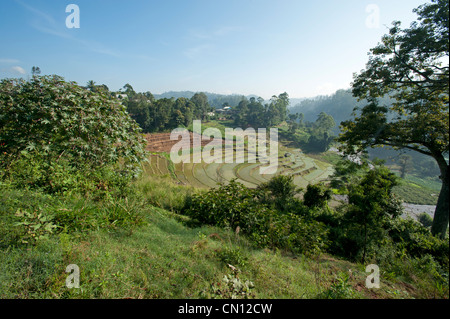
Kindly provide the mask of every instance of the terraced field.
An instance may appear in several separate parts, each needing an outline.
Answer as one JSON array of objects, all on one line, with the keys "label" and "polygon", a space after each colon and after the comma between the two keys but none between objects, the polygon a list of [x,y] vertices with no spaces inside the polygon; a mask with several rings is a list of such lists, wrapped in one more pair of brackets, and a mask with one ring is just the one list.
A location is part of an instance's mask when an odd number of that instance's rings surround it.
[{"label": "terraced field", "polygon": [[198,188],[208,188],[217,187],[221,183],[227,183],[234,179],[250,188],[254,188],[278,174],[291,175],[294,177],[294,182],[297,186],[305,188],[310,183],[315,183],[326,180],[333,174],[333,169],[331,165],[309,157],[301,152],[299,149],[280,149],[279,154],[277,171],[273,174],[264,174],[263,168],[269,165],[258,162],[250,164],[247,160],[247,152],[244,153],[244,158],[240,157],[234,158],[234,163],[225,163],[224,159],[221,163],[180,163],[172,164],[173,169],[171,170],[170,160],[155,151],[150,157],[150,163],[146,169],[147,174],[163,176],[167,176],[175,179],[177,183],[184,185],[191,185]]}]

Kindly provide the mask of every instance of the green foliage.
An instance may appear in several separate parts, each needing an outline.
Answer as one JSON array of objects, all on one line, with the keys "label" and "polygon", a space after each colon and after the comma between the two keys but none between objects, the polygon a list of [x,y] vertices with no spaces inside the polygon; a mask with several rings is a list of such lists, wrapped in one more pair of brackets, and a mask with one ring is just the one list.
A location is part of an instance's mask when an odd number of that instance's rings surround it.
[{"label": "green foliage", "polygon": [[[303,119],[305,123],[299,122],[301,126],[308,122],[312,122],[316,120],[318,115],[323,112],[331,116],[337,124],[351,117],[353,110],[355,106],[362,105],[352,94],[351,90],[337,90],[334,94],[326,96],[320,96],[303,100],[289,109],[290,113],[299,113],[303,114]],[[338,133],[339,129],[337,125],[331,129],[333,133]]]},{"label": "green foliage", "polygon": [[[367,165],[362,166],[353,164],[349,162],[343,162],[337,173],[339,185],[349,193],[349,206],[343,205],[336,212],[317,215],[316,219],[321,221],[329,227],[330,245],[328,251],[352,260],[372,260],[385,269],[388,274],[390,270],[397,275],[422,276],[410,266],[426,256],[430,256],[440,270],[432,280],[437,280],[442,277],[448,267],[449,252],[448,239],[440,239],[432,235],[429,229],[413,219],[400,218],[401,208],[393,193],[399,179],[385,167],[376,165],[369,169]],[[410,265],[407,272],[405,268],[405,264]],[[426,222],[430,222],[429,215]]]},{"label": "green foliage", "polygon": [[239,248],[226,247],[217,251],[216,250],[216,255],[219,259],[220,260],[227,265],[231,265],[236,266],[243,267],[246,265],[248,261],[248,257],[244,255],[240,248]]},{"label": "green foliage", "polygon": [[211,299],[251,299],[255,298],[255,293],[251,290],[254,289],[254,283],[248,280],[243,281],[243,280],[239,278],[237,270],[232,273],[224,276],[221,282],[213,283],[208,291],[203,291],[201,295],[206,298]]},{"label": "green foliage", "polygon": [[310,208],[315,207],[324,208],[327,204],[327,202],[331,199],[332,195],[332,191],[328,188],[322,183],[316,184],[308,184],[306,191],[304,195],[304,204]]},{"label": "green foliage", "polygon": [[300,201],[293,196],[297,195],[301,190],[294,183],[292,175],[277,175],[272,178],[267,182],[259,184],[257,189],[257,193],[261,202],[279,211],[286,212],[301,209],[302,205]]},{"label": "green foliage", "polygon": [[0,177],[3,181],[4,187],[30,189],[40,189],[50,194],[55,193],[70,195],[79,193],[82,194],[89,194],[93,197],[100,198],[107,196],[108,193],[116,193],[120,196],[126,194],[133,176],[123,170],[120,164],[105,166],[94,169],[87,168],[83,169],[79,169],[73,166],[67,158],[62,158],[56,161],[48,161],[46,155],[34,151],[32,152],[24,152],[18,155],[14,161],[10,163],[7,171],[0,171]]},{"label": "green foliage", "polygon": [[428,214],[424,212],[416,216],[418,217],[418,221],[425,227],[431,227],[433,218]]},{"label": "green foliage", "polygon": [[362,176],[368,171],[369,167],[368,163],[366,158],[362,157],[359,162],[346,158],[342,158],[335,163],[334,168],[334,172],[331,178],[331,187],[338,189],[342,193],[348,193],[348,187],[357,183],[358,183]]},{"label": "green foliage", "polygon": [[45,215],[41,212],[36,211],[32,212],[29,212],[25,210],[18,210],[15,215],[19,220],[14,225],[22,230],[23,235],[21,237],[20,242],[24,244],[35,244],[39,241],[44,240],[49,238],[49,236],[58,226],[52,223],[53,217],[49,215]]},{"label": "green foliage", "polygon": [[234,124],[239,127],[245,128],[249,126],[256,128],[265,128],[275,126],[285,121],[287,114],[287,108],[289,104],[289,97],[287,93],[283,93],[277,96],[273,95],[269,103],[263,104],[264,100],[260,98],[257,99],[253,97],[248,100],[246,98],[242,99],[234,110]]},{"label": "green foliage", "polygon": [[422,184],[420,185],[413,182],[402,180],[398,185],[394,187],[393,192],[395,195],[402,199],[403,202],[412,204],[423,205],[436,205],[438,200],[436,190],[431,189],[427,187]]},{"label": "green foliage", "polygon": [[155,99],[153,95],[149,92],[141,93],[136,93],[129,84],[124,87],[126,90],[127,98],[123,100],[123,103],[133,119],[137,122],[144,132],[157,132],[171,130],[180,127],[188,127],[194,119],[201,119],[203,120],[207,118],[207,113],[211,111],[207,96],[203,93],[196,93],[189,99],[184,97],[174,98],[165,98]]},{"label": "green foliage", "polygon": [[228,185],[223,185],[217,189],[211,189],[205,194],[195,194],[187,198],[185,208],[185,213],[199,222],[203,224],[214,225],[221,227],[228,227],[235,229],[238,225],[242,229],[243,227],[242,222],[251,212],[256,211],[261,207],[254,199],[254,191],[233,180]]},{"label": "green foliage", "polygon": [[318,299],[353,299],[356,297],[356,293],[353,288],[349,282],[349,274],[345,273],[340,273],[334,280],[328,289],[319,294]]},{"label": "green foliage", "polygon": [[272,196],[276,198],[280,198],[284,200],[294,197],[299,191],[293,181],[293,176],[281,175],[277,175],[269,180],[268,182],[259,185],[259,189],[262,190],[266,189],[271,192]]},{"label": "green foliage", "polygon": [[83,232],[101,229],[117,230],[122,229],[130,229],[145,224],[145,218],[142,212],[142,204],[138,199],[128,200],[128,198],[122,199],[118,198],[116,199],[106,199],[100,203],[83,202],[75,202],[73,207],[67,208],[59,208],[55,210],[54,217],[54,222],[67,233]]},{"label": "green foliage", "polygon": [[68,158],[72,165],[80,169],[85,166],[98,167],[124,160],[126,165],[123,167],[132,169],[143,157],[144,139],[138,134],[139,129],[135,122],[130,119],[124,107],[116,100],[112,100],[102,92],[90,92],[72,82],[66,82],[59,76],[36,76],[29,82],[21,80],[3,80],[0,85],[1,128],[0,135],[2,143],[1,150],[2,154],[7,153],[3,163],[6,167],[16,155],[22,152],[37,150],[45,155],[50,162],[62,158]]},{"label": "green foliage", "polygon": [[[346,270],[355,266],[345,261],[338,261],[324,254],[326,264],[322,259],[286,256],[283,252],[292,242],[293,252],[304,253],[303,246],[322,242],[326,232],[330,230],[342,232],[341,215],[329,208],[325,210],[316,210],[307,217],[269,210],[259,216],[264,219],[253,225],[261,231],[250,234],[258,235],[262,247],[276,248],[285,247],[280,250],[255,249],[242,243],[248,235],[242,230],[243,237],[237,237],[233,232],[212,227],[193,228],[185,227],[171,212],[150,207],[141,196],[98,200],[46,194],[41,192],[10,189],[3,189],[0,193],[0,297],[5,298],[191,298],[197,296],[204,298],[296,298],[300,297],[335,298],[350,298],[354,281],[346,280],[345,276],[332,277],[344,262]],[[416,248],[417,257],[408,256],[402,243],[409,240],[407,235],[411,228],[418,225],[417,231],[424,231],[423,227],[418,223],[410,225],[406,223],[396,228],[389,224],[386,229],[399,229],[401,235],[387,234],[396,239],[382,245],[383,253],[378,248],[375,263],[380,265],[382,280],[395,289],[404,289],[402,285],[406,281],[412,290],[410,296],[430,298],[448,298],[448,276],[444,267],[437,261],[438,251],[445,257],[445,246],[441,249],[430,248],[436,251],[435,257]],[[39,241],[31,247],[17,244],[24,231],[13,225],[19,217],[13,215],[19,210],[30,212],[42,212],[42,216],[53,216],[52,224],[60,226],[56,235],[49,234],[49,239]],[[67,289],[64,282],[68,274],[64,271],[66,266],[72,263],[79,264],[81,272],[81,289]],[[323,267],[323,284],[330,279],[323,294],[317,295],[317,267]],[[234,271],[231,275],[226,272],[224,263],[244,268],[245,272]],[[136,215],[149,221],[145,227],[136,227]],[[400,296],[394,295],[386,296],[382,290],[373,291],[377,298],[395,298]],[[412,236],[419,246],[426,241]],[[228,236],[231,242],[227,243],[220,239]],[[177,188],[169,192],[180,192]],[[322,223],[312,223],[313,219]],[[196,252],[191,253],[197,244]],[[227,280],[222,280],[227,273]]]},{"label": "green foliage", "polygon": [[349,197],[349,206],[344,218],[347,226],[346,237],[352,241],[355,246],[354,252],[358,254],[360,250],[362,254],[362,262],[365,262],[365,258],[369,253],[369,248],[376,249],[382,242],[385,237],[385,226],[389,220],[397,218],[401,213],[401,205],[399,201],[393,197],[392,188],[396,185],[397,181],[396,176],[385,167],[377,166],[370,170],[366,173],[358,184],[350,186]]},{"label": "green foliage", "polygon": [[302,145],[305,151],[316,152],[325,152],[330,148],[331,144],[334,140],[334,135],[333,137],[332,131],[336,124],[333,117],[329,115],[322,111],[318,116],[316,122],[307,126],[307,131],[309,135],[309,140]]},{"label": "green foliage", "polygon": [[443,269],[448,269],[449,265],[449,243],[448,239],[440,239],[432,235],[429,229],[413,219],[409,218],[410,219],[395,219],[390,222],[389,231],[389,237],[392,238],[393,242],[399,245],[398,249],[402,249],[410,256],[414,258],[419,258],[426,255],[430,255],[440,264]]},{"label": "green foliage", "polygon": [[[343,131],[339,139],[346,154],[354,154],[364,151],[367,147],[391,146],[396,149],[409,149],[428,156],[436,161],[440,171],[440,177],[443,183],[433,221],[432,231],[434,235],[444,238],[448,227],[449,219],[449,167],[446,157],[449,151],[449,66],[444,64],[442,58],[449,57],[449,2],[444,0],[434,0],[414,10],[418,14],[418,18],[408,29],[402,29],[399,21],[394,22],[388,34],[382,37],[381,43],[371,50],[366,69],[355,77],[352,87],[352,94],[360,100],[366,99],[367,103],[354,118],[340,123]],[[384,104],[380,99],[387,96],[393,99],[391,105]]]},{"label": "green foliage", "polygon": [[[107,92],[100,90],[93,92],[79,86],[73,82],[66,82],[59,76],[34,76],[30,81],[5,79],[0,82],[0,166],[2,179],[14,187],[42,188],[50,192],[64,192],[95,180],[98,188],[107,188],[113,183],[127,184],[130,178],[136,177],[140,170],[140,163],[145,157],[145,141],[139,133],[139,127],[129,116],[125,109],[117,100],[111,99]],[[87,188],[92,189],[92,182]]]},{"label": "green foliage", "polygon": [[53,234],[65,233],[70,234],[86,234],[91,231],[106,229],[110,231],[131,230],[145,223],[144,207],[146,203],[138,197],[116,198],[106,198],[98,200],[65,196],[64,197],[52,196],[34,191],[3,189],[0,198],[0,248],[21,244],[34,245],[47,238],[51,238]]},{"label": "green foliage", "polygon": [[185,206],[184,213],[201,223],[234,229],[239,226],[242,232],[258,247],[276,247],[289,250],[296,253],[315,254],[325,249],[327,242],[327,231],[323,224],[305,217],[296,210],[292,211],[278,211],[273,205],[266,202],[267,194],[263,193],[258,189],[249,189],[234,180],[227,185],[223,185],[216,189],[212,189],[204,194],[196,194],[188,198]]},{"label": "green foliage", "polygon": [[[302,114],[289,114],[290,121],[288,121],[289,129],[289,134],[281,132],[281,135],[292,142],[296,145],[302,148],[304,152],[319,153],[328,151],[335,139],[333,132],[335,125],[335,121],[333,117],[322,111],[317,117],[315,122],[303,121]],[[299,117],[300,123],[295,122]]]}]

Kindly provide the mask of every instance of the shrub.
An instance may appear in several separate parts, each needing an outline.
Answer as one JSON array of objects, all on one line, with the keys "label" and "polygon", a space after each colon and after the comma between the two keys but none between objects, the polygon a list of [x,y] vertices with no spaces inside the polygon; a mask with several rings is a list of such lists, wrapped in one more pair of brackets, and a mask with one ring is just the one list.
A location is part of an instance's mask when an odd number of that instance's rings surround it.
[{"label": "shrub", "polygon": [[106,229],[115,231],[123,229],[130,230],[137,226],[145,224],[145,214],[148,210],[144,207],[145,203],[143,199],[133,197],[98,200],[74,197],[51,195],[35,191],[19,190],[15,189],[7,190],[2,189],[0,193],[0,248],[6,248],[10,246],[25,245],[35,245],[47,238],[62,233],[71,234],[75,233],[84,234],[92,230]]},{"label": "shrub", "polygon": [[230,264],[234,266],[238,266],[243,267],[247,264],[248,258],[248,257],[244,255],[242,251],[238,248],[235,249],[230,247],[226,247],[217,251],[216,250],[216,255],[222,262],[226,264]]},{"label": "shrub", "polygon": [[309,207],[311,208],[313,207],[317,207],[321,208],[326,206],[327,202],[331,199],[332,195],[332,190],[323,185],[323,183],[318,183],[320,184],[311,185],[313,184],[308,184],[306,191],[304,195],[304,204]]},{"label": "shrub", "polygon": [[253,282],[246,280],[245,281],[239,278],[237,270],[233,272],[235,273],[231,274],[225,275],[221,281],[216,283],[211,284],[209,290],[204,291],[201,293],[202,297],[210,299],[251,299],[255,298],[255,293],[251,290],[255,288]]},{"label": "shrub", "polygon": [[230,227],[234,229],[238,226],[244,230],[244,219],[262,207],[255,199],[256,195],[254,191],[233,180],[228,184],[215,189],[211,189],[206,194],[195,194],[187,198],[185,203],[184,213],[195,219],[202,224],[215,225],[221,227]]},{"label": "shrub", "polygon": [[395,243],[397,243],[401,248],[406,250],[407,254],[414,258],[415,257],[419,258],[428,254],[431,256],[445,269],[449,269],[449,243],[448,239],[440,239],[432,235],[429,229],[428,229],[418,222],[410,218],[406,219],[400,219],[392,220],[390,226],[389,235]]},{"label": "shrub", "polygon": [[397,177],[384,166],[375,166],[373,169],[366,172],[359,182],[349,187],[349,205],[344,216],[343,231],[347,240],[354,244],[353,251],[349,253],[354,256],[362,254],[361,258],[363,263],[370,250],[381,245],[386,236],[386,227],[391,219],[395,219],[400,215],[402,210],[400,202],[393,196],[392,189],[397,183]]},{"label": "shrub", "polygon": [[[140,172],[140,163],[145,157],[145,140],[140,134],[140,128],[129,116],[124,106],[103,91],[91,92],[73,82],[66,82],[59,76],[34,76],[30,81],[7,79],[0,81],[0,169],[4,169],[2,178],[16,185],[24,185],[31,188],[43,188],[51,192],[63,192],[74,187],[80,187],[87,180],[82,176],[97,177],[94,172],[103,172],[102,180],[97,187],[104,187],[101,182],[107,181],[116,182],[112,175],[135,176]],[[109,169],[115,173],[110,174]],[[91,188],[92,184],[86,185]]]},{"label": "shrub", "polygon": [[23,233],[21,237],[20,242],[24,244],[35,244],[41,240],[48,239],[50,234],[58,227],[54,224],[52,222],[53,217],[42,213],[37,211],[29,212],[25,210],[18,210],[15,215],[19,220],[13,225],[21,228]]},{"label": "shrub", "polygon": [[327,231],[325,226],[321,223],[296,214],[277,211],[272,207],[261,202],[258,195],[258,190],[249,189],[234,180],[227,185],[223,185],[216,189],[212,189],[204,194],[197,194],[190,197],[186,200],[184,213],[201,223],[235,229],[238,225],[242,232],[256,245],[260,247],[276,247],[289,250],[296,253],[305,253],[312,254],[322,251],[327,245]]},{"label": "shrub", "polygon": [[418,221],[425,227],[427,227],[427,228],[432,226],[433,221],[432,217],[428,214],[424,212],[416,216],[418,217]]},{"label": "shrub", "polygon": [[344,273],[340,273],[334,280],[330,287],[318,296],[321,299],[353,299],[356,297],[356,293],[349,282],[349,275]]}]

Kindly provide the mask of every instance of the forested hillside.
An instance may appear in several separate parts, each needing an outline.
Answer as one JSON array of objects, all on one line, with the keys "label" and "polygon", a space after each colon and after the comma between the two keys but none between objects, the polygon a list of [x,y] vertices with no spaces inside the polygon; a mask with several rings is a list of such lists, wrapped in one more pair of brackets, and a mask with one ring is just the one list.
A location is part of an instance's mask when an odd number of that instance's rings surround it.
[{"label": "forested hillside", "polygon": [[[241,100],[245,99],[249,99],[256,96],[251,95],[247,96],[236,94],[227,95],[207,92],[202,92],[207,96],[209,104],[213,109],[217,109],[222,108],[225,106],[236,106]],[[200,92],[184,91],[172,91],[159,94],[154,94],[154,99],[173,98],[177,99],[180,98],[184,98],[191,99],[195,94]]]}]

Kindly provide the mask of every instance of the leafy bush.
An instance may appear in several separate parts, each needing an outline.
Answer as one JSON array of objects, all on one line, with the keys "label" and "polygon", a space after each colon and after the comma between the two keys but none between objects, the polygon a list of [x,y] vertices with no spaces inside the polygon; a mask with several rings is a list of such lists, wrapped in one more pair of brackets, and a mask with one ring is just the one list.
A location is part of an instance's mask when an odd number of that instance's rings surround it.
[{"label": "leafy bush", "polygon": [[449,243],[448,239],[440,239],[432,235],[429,229],[428,229],[418,222],[410,218],[406,219],[400,219],[392,220],[390,226],[389,235],[392,240],[405,250],[409,256],[419,258],[426,255],[432,256],[443,268],[448,270],[449,266]]},{"label": "leafy bush", "polygon": [[133,197],[97,200],[75,197],[50,195],[35,191],[11,189],[7,190],[2,189],[0,193],[0,249],[24,244],[29,245],[35,245],[44,239],[49,238],[54,234],[66,233],[71,234],[76,232],[85,234],[89,231],[103,229],[116,231],[122,229],[130,229],[145,224],[145,203],[143,199]]},{"label": "leafy bush", "polygon": [[349,275],[344,273],[340,273],[335,279],[329,288],[317,296],[321,299],[353,299],[356,297],[356,293],[349,282]]},{"label": "leafy bush", "polygon": [[431,227],[433,222],[433,220],[431,216],[424,212],[416,216],[418,217],[418,221],[425,227]]},{"label": "leafy bush", "polygon": [[223,185],[216,189],[212,189],[204,194],[196,194],[188,198],[185,205],[184,213],[203,224],[215,225],[221,227],[229,227],[233,229],[239,226],[242,232],[255,244],[260,247],[276,247],[289,250],[298,253],[309,253],[313,254],[319,252],[325,248],[327,243],[327,228],[321,223],[291,212],[281,212],[260,201],[261,196],[258,189],[249,189],[234,180],[227,185]]},{"label": "leafy bush", "polygon": [[116,164],[117,170],[112,166],[106,166],[95,169],[88,169],[80,170],[70,164],[66,158],[55,162],[48,162],[43,154],[33,150],[33,152],[25,152],[18,155],[15,161],[11,162],[7,171],[3,173],[3,187],[21,188],[28,189],[40,189],[48,194],[57,193],[69,195],[78,193],[85,194],[91,194],[95,197],[103,197],[108,192],[112,191],[122,195],[126,194],[132,178],[129,174],[123,174]]},{"label": "leafy bush", "polygon": [[23,234],[21,237],[21,243],[28,244],[35,244],[39,241],[50,238],[49,237],[58,226],[52,223],[53,217],[49,215],[45,215],[41,212],[33,211],[35,212],[29,212],[25,210],[18,210],[15,215],[21,220],[17,222],[13,225],[22,229]]},{"label": "leafy bush", "polygon": [[[82,176],[95,177],[95,172],[102,172],[105,179],[109,181],[113,177],[105,173],[110,170],[123,176],[136,176],[140,169],[139,163],[145,158],[145,140],[140,134],[140,128],[129,116],[124,106],[103,91],[91,92],[73,82],[66,82],[59,76],[34,76],[30,81],[7,79],[0,81],[0,166],[2,179],[7,179],[13,186],[24,185],[33,189],[42,187],[51,192],[62,192],[75,186],[80,186],[88,180]],[[105,187],[100,183],[99,187]]]},{"label": "leafy bush", "polygon": [[332,195],[332,190],[326,187],[325,187],[323,183],[312,185],[314,184],[308,184],[306,191],[304,195],[304,204],[309,207],[317,207],[322,208],[326,206],[327,202],[331,199]]},{"label": "leafy bush", "polygon": [[239,266],[244,267],[247,263],[248,257],[244,255],[242,251],[238,248],[234,249],[230,247],[226,247],[217,251],[216,250],[216,255],[222,262],[226,264],[230,264],[234,266]]},{"label": "leafy bush", "polygon": [[255,200],[256,194],[254,190],[247,188],[233,179],[229,184],[223,185],[219,188],[210,190],[204,194],[195,194],[187,198],[184,211],[185,214],[195,219],[202,224],[215,225],[221,227],[230,227],[234,230],[238,225],[243,231],[246,227],[251,225],[243,219],[248,219],[250,215],[263,208],[263,206]]},{"label": "leafy bush", "polygon": [[293,196],[299,193],[301,189],[297,188],[293,181],[293,176],[279,175],[270,179],[268,182],[260,184],[258,187],[257,192],[260,201],[267,205],[271,205],[275,209],[281,211],[286,212],[298,209],[299,206],[301,206],[301,202]]},{"label": "leafy bush", "polygon": [[239,278],[237,270],[232,273],[224,276],[221,282],[213,283],[208,291],[203,291],[201,295],[206,298],[211,299],[251,299],[255,298],[255,293],[251,290],[254,289],[254,283],[248,280],[243,281],[243,280]]},{"label": "leafy bush", "polygon": [[400,202],[393,196],[392,189],[397,183],[397,177],[384,166],[375,166],[373,169],[366,172],[359,182],[349,187],[349,205],[343,219],[343,234],[341,238],[353,247],[348,253],[354,258],[358,255],[364,263],[366,258],[370,253],[374,253],[378,246],[382,245],[386,237],[386,232],[390,220],[395,219],[400,216],[402,210]]}]

